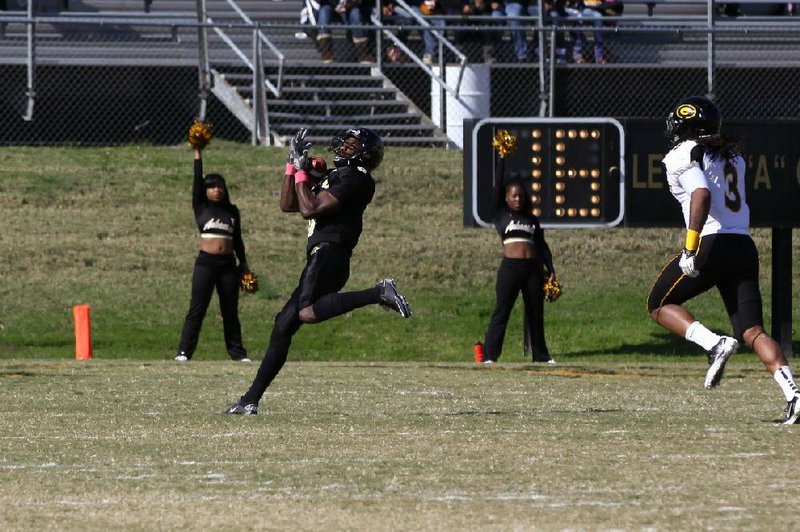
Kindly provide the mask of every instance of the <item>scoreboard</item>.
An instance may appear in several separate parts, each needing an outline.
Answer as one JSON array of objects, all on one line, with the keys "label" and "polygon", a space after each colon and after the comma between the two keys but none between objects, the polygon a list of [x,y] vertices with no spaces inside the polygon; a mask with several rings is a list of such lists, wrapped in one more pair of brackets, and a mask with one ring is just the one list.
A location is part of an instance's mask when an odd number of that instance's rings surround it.
[{"label": "scoreboard", "polygon": [[[534,118],[465,119],[463,220],[466,227],[490,227],[492,214],[491,189],[497,177],[497,155],[492,141],[498,132],[505,131],[517,139],[516,149],[504,158],[505,179],[517,178],[528,184],[536,215],[544,227],[610,227],[622,224],[631,227],[683,227],[683,219],[679,206],[669,192],[661,162],[669,147],[664,134],[664,122],[659,120],[596,118]],[[742,139],[747,166],[745,196],[751,211],[751,227],[800,228],[800,147],[796,144],[800,134],[800,121],[724,121],[723,131]]]},{"label": "scoreboard", "polygon": [[[539,219],[543,227],[606,227],[620,224],[624,215],[624,133],[621,123],[611,118],[581,119],[483,119],[475,123],[469,141],[465,143],[465,158],[471,155],[471,198],[466,198],[472,218],[478,226],[491,227],[492,209],[490,202],[493,184],[498,179],[518,179],[527,185],[533,206],[533,212]],[[516,146],[504,159],[504,176],[499,176],[493,140],[497,134],[507,133],[516,140]]]}]

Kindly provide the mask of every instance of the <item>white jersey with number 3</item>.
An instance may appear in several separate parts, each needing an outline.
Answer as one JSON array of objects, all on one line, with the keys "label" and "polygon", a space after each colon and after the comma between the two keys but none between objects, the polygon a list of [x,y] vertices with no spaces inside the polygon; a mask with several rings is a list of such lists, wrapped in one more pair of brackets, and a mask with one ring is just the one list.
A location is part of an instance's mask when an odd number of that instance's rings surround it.
[{"label": "white jersey with number 3", "polygon": [[697,142],[689,140],[674,147],[663,159],[667,175],[667,181],[670,191],[680,204],[687,228],[689,223],[690,201],[692,192],[699,188],[707,188],[711,194],[711,201],[709,214],[700,236],[719,233],[749,234],[749,210],[745,196],[745,163],[742,157],[738,156],[732,161],[733,172],[725,173],[726,161],[721,157],[715,159],[709,152],[704,153],[702,164],[692,160],[691,153]]}]

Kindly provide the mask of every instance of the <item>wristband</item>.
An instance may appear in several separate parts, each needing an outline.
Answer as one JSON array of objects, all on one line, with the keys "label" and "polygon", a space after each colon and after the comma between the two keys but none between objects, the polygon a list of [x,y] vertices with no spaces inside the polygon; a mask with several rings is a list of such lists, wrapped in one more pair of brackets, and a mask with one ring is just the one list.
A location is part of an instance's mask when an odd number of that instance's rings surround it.
[{"label": "wristband", "polygon": [[295,166],[291,163],[287,162],[285,166],[285,175],[294,176],[296,172],[296,170]]},{"label": "wristband", "polygon": [[294,175],[295,180],[295,184],[303,183],[309,180],[309,177],[306,171],[300,170],[301,171],[297,171]]},{"label": "wristband", "polygon": [[699,246],[700,233],[698,231],[687,229],[686,237],[685,242],[685,249],[692,251],[696,251]]}]

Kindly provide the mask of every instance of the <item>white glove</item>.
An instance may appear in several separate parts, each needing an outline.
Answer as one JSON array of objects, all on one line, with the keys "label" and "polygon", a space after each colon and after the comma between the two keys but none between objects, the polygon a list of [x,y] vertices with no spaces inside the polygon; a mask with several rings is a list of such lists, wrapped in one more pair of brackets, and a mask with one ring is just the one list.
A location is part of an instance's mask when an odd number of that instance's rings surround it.
[{"label": "white glove", "polygon": [[697,277],[700,273],[698,268],[696,265],[696,252],[684,249],[681,254],[678,264],[684,274],[689,277]]},{"label": "white glove", "polygon": [[301,128],[293,138],[290,144],[291,149],[286,161],[293,164],[297,170],[306,170],[309,160],[309,151],[312,143],[304,141],[308,130],[305,128]]}]

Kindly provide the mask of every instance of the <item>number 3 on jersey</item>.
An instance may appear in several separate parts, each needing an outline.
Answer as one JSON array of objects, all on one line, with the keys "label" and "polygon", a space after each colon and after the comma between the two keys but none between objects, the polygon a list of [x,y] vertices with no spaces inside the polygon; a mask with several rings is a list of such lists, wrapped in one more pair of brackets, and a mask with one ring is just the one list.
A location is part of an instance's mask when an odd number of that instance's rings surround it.
[{"label": "number 3 on jersey", "polygon": [[725,178],[727,185],[727,189],[725,193],[725,205],[731,212],[738,212],[741,208],[741,195],[738,189],[738,182],[736,168],[729,164],[726,164],[725,173]]}]

